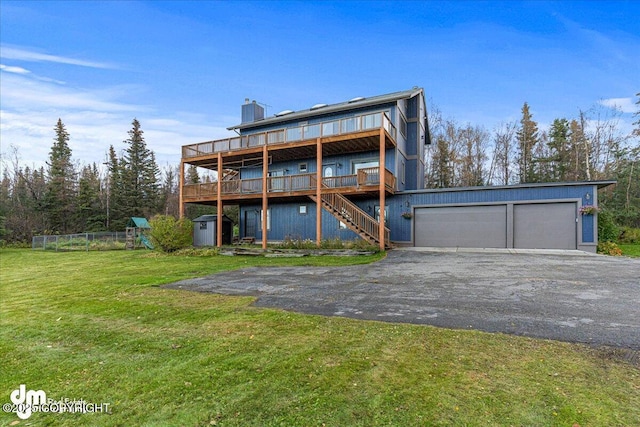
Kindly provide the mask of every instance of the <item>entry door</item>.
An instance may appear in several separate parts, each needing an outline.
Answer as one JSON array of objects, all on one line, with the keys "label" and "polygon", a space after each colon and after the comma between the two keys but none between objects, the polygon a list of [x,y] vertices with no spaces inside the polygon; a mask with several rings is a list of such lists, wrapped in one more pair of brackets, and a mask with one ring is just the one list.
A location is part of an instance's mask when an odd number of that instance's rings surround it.
[{"label": "entry door", "polygon": [[335,164],[325,164],[327,165],[323,165],[322,174],[323,178],[328,178],[330,179],[323,180],[323,182],[326,186],[331,187],[335,187],[335,180],[330,178],[334,177],[334,172]]},{"label": "entry door", "polygon": [[256,237],[256,214],[254,210],[249,210],[245,212],[245,224],[244,222],[245,237]]}]

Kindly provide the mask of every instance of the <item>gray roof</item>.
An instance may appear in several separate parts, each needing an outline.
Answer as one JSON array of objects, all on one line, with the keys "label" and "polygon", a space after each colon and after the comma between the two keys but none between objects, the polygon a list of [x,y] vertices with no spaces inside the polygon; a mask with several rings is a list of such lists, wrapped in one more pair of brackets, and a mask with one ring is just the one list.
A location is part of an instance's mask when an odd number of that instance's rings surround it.
[{"label": "gray roof", "polygon": [[[206,215],[203,215],[199,217],[192,220],[194,222],[206,222],[217,221],[217,214],[210,214]],[[223,215],[223,222],[229,221],[233,221],[230,218],[225,215]]]},{"label": "gray roof", "polygon": [[354,98],[349,101],[324,106],[317,108],[312,108],[291,113],[281,116],[270,117],[260,120],[241,124],[227,128],[229,130],[240,130],[281,123],[298,120],[314,116],[323,115],[331,113],[346,111],[394,102],[401,99],[407,99],[413,97],[424,90],[415,86],[413,89],[365,98]]}]

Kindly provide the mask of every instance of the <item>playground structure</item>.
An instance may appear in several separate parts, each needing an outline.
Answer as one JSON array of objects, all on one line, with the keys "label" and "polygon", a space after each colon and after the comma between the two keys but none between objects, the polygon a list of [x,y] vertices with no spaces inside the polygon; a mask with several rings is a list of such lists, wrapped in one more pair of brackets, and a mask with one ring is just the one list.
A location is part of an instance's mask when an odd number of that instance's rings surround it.
[{"label": "playground structure", "polygon": [[155,249],[152,243],[144,233],[152,228],[151,227],[146,218],[136,217],[131,217],[127,224],[125,233],[126,237],[125,246],[126,250],[132,250],[143,246],[149,249]]}]

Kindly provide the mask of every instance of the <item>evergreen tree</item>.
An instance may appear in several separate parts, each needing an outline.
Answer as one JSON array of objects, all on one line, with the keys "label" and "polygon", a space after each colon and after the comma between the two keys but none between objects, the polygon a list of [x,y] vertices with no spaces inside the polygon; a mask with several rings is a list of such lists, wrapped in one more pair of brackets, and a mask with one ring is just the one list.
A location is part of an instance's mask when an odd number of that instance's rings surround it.
[{"label": "evergreen tree", "polygon": [[159,188],[158,179],[159,169],[156,163],[154,153],[147,148],[140,125],[137,119],[133,119],[132,128],[128,133],[130,137],[124,141],[127,145],[122,160],[122,196],[123,207],[129,217],[136,216],[149,217],[157,212],[159,199]]},{"label": "evergreen tree", "polygon": [[522,109],[522,117],[520,121],[520,127],[516,134],[516,139],[518,146],[519,153],[518,158],[518,163],[520,183],[534,182],[537,181],[533,159],[534,148],[539,139],[537,122],[533,121],[532,116],[529,109],[529,105],[525,102]]},{"label": "evergreen tree", "polygon": [[201,182],[201,180],[197,170],[196,166],[192,164],[191,163],[187,169],[185,180],[186,185],[187,184],[196,184]]},{"label": "evergreen tree", "polygon": [[569,173],[571,169],[571,161],[570,132],[570,125],[568,119],[563,118],[554,120],[550,128],[548,146],[551,151],[549,159],[551,163],[552,175],[552,181],[565,181],[569,180]]},{"label": "evergreen tree", "polygon": [[61,119],[59,119],[54,129],[56,134],[49,156],[47,176],[47,190],[44,207],[49,221],[49,226],[52,231],[64,234],[74,231],[72,218],[74,217],[75,208],[76,186],[76,173],[71,158],[71,150],[68,144],[69,140],[69,135]]},{"label": "evergreen tree", "polygon": [[105,229],[105,213],[102,207],[100,196],[100,191],[101,185],[97,166],[95,163],[90,166],[84,166],[81,171],[78,183],[77,214],[77,231],[101,231]]},{"label": "evergreen tree", "polygon": [[123,166],[117,155],[113,146],[111,144],[109,151],[107,186],[105,206],[106,218],[105,224],[108,231],[121,231],[125,229],[128,218],[127,215],[127,209],[124,205],[123,190]]}]

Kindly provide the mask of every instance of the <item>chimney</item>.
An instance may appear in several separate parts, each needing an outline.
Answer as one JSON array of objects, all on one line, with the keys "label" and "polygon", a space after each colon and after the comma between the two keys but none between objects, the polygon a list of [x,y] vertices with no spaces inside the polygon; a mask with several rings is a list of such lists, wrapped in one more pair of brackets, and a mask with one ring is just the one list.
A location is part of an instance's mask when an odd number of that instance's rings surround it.
[{"label": "chimney", "polygon": [[255,101],[249,103],[249,98],[245,98],[245,102],[242,106],[241,111],[241,118],[242,116],[241,124],[250,123],[260,120],[264,119],[264,108]]}]

